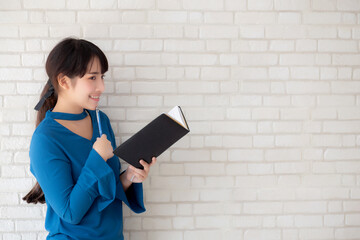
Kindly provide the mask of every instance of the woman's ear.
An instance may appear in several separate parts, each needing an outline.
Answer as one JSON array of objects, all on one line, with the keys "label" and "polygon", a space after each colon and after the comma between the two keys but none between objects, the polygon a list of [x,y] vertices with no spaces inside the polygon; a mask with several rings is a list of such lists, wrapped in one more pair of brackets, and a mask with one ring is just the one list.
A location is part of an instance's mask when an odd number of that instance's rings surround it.
[{"label": "woman's ear", "polygon": [[57,78],[58,83],[60,88],[64,89],[65,90],[69,89],[71,85],[71,79],[65,75],[61,73],[60,73]]}]

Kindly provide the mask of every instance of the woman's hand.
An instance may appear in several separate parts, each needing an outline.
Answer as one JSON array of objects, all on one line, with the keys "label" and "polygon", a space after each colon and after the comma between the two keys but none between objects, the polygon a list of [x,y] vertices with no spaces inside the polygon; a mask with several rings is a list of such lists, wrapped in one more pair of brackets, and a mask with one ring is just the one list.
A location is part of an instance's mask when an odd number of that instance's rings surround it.
[{"label": "woman's hand", "polygon": [[104,134],[100,137],[102,138],[97,138],[96,142],[93,145],[94,150],[106,161],[110,158],[114,156],[113,151],[113,149],[111,143],[107,138],[106,134]]},{"label": "woman's hand", "polygon": [[123,185],[125,192],[129,186],[133,183],[142,183],[148,176],[151,165],[152,167],[156,162],[156,157],[153,157],[152,160],[153,161],[149,164],[145,161],[141,159],[140,162],[140,163],[144,168],[145,169],[140,169],[136,168],[131,165],[129,165],[129,166],[125,172],[121,176],[120,174],[120,179]]}]

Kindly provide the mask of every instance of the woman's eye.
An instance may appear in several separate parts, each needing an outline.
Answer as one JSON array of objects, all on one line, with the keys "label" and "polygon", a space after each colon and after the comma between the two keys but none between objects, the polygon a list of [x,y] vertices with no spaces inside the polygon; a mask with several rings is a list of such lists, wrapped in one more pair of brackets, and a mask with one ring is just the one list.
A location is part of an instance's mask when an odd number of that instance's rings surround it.
[{"label": "woman's eye", "polygon": [[89,78],[92,80],[96,80],[96,76],[93,76]]}]

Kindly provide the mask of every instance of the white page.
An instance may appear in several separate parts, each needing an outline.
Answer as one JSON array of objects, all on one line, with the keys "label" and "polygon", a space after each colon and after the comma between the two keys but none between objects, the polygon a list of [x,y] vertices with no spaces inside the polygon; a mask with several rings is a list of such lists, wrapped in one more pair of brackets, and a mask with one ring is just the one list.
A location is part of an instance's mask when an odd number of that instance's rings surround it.
[{"label": "white page", "polygon": [[183,125],[183,127],[187,128],[187,127],[185,123],[182,118],[180,110],[178,106],[176,106],[168,112],[169,117],[170,116],[181,124]]}]

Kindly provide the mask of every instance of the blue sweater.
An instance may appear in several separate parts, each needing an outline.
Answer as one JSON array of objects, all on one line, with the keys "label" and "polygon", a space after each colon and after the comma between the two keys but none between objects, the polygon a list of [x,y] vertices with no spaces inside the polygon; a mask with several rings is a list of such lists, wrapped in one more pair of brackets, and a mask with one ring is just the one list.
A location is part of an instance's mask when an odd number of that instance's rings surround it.
[{"label": "blue sweater", "polygon": [[[47,208],[45,227],[49,233],[46,239],[74,239],[78,240],[87,239],[112,240],[123,240],[123,224],[122,201],[136,213],[145,212],[143,201],[143,191],[141,183],[133,183],[125,193],[119,178],[121,166],[118,158],[114,156],[105,162],[102,158],[92,147],[99,134],[95,111],[87,110],[81,114],[72,114],[53,112],[49,109],[44,119],[36,129],[32,137],[30,149],[30,169],[44,192]],[[86,111],[90,114],[92,120],[93,132],[91,141],[72,132],[53,119],[77,120],[87,116]],[[100,116],[103,132],[112,143],[114,149],[116,146],[114,134],[108,118],[104,113],[100,112]]]}]

